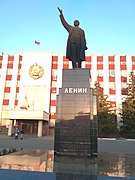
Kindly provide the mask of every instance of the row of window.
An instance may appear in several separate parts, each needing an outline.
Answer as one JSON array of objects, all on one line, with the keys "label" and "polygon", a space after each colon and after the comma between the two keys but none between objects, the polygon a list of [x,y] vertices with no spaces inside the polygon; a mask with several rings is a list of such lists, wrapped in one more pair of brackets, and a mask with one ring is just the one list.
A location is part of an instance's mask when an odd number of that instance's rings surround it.
[{"label": "row of window", "polygon": [[[113,61],[109,61],[108,64],[115,64],[115,62]],[[126,65],[126,62],[120,62],[121,65],[125,65],[124,64]],[[97,60],[97,64],[103,64],[103,61],[98,62]],[[91,64],[91,62],[86,62],[86,64]],[[135,64],[135,62],[132,62],[132,64]]]},{"label": "row of window", "polygon": [[[109,89],[111,89],[115,90],[116,88],[116,83],[114,82],[109,82]],[[127,82],[121,82],[121,88],[127,88]],[[100,82],[100,86],[103,88],[104,87],[104,83],[102,82]]]},{"label": "row of window", "polygon": [[[97,70],[97,75],[101,77],[104,75],[104,70]],[[120,72],[121,76],[126,77],[127,77],[127,71],[125,70],[121,70]],[[109,70],[109,76],[114,77],[115,75],[115,70]]]},{"label": "row of window", "polygon": [[[99,64],[103,65],[103,61],[97,61],[97,64]],[[113,61],[109,61],[108,64],[115,64],[115,62]],[[120,62],[121,65],[126,65],[128,63],[124,62]],[[85,64],[91,64],[91,61],[88,61],[86,60]],[[69,61],[63,61],[63,64],[69,64]],[[53,61],[53,64],[58,64],[58,61]],[[133,66],[135,63],[133,60],[132,62]]]},{"label": "row of window", "polygon": [[[11,87],[12,81],[10,80],[6,80],[5,85],[5,87]],[[20,85],[20,81],[17,81],[17,82],[16,86],[19,87]]]}]

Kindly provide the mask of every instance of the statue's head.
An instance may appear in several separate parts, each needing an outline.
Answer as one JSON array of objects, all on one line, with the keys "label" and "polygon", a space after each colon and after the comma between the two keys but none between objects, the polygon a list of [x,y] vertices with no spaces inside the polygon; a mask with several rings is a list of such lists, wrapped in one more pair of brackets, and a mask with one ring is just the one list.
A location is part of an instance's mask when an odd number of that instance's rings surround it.
[{"label": "statue's head", "polygon": [[74,22],[74,26],[79,26],[80,24],[78,20],[75,20]]}]

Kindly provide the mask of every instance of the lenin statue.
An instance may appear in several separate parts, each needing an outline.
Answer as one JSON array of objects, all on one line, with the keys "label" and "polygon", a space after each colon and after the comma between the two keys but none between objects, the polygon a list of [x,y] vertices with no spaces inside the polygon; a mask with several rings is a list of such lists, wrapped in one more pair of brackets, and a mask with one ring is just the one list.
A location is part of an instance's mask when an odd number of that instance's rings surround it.
[{"label": "lenin statue", "polygon": [[75,68],[81,68],[81,65],[82,61],[85,61],[85,50],[87,50],[85,35],[84,30],[83,31],[80,27],[79,29],[79,24],[80,24],[78,20],[75,20],[74,22],[74,26],[69,25],[66,21],[64,17],[61,9],[59,7],[58,9],[60,13],[60,17],[62,24],[64,27],[68,32],[69,33],[67,42],[66,57],[70,61],[72,61],[72,67]]}]

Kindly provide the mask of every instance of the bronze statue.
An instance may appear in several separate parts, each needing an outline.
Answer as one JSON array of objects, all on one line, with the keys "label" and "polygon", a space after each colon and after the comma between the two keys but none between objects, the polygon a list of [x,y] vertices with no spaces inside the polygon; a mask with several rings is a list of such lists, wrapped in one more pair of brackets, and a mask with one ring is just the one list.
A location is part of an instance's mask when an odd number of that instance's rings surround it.
[{"label": "bronze statue", "polygon": [[81,65],[82,61],[85,61],[85,50],[87,50],[88,49],[86,45],[86,42],[84,30],[83,31],[80,27],[79,29],[79,24],[80,24],[78,20],[75,20],[74,22],[74,26],[69,25],[66,21],[64,17],[61,9],[59,7],[58,9],[60,13],[60,17],[62,24],[66,30],[67,30],[69,34],[67,42],[66,57],[67,59],[68,57],[69,61],[72,61],[72,66],[73,68],[77,68],[77,64],[78,64],[78,68],[81,68]]}]

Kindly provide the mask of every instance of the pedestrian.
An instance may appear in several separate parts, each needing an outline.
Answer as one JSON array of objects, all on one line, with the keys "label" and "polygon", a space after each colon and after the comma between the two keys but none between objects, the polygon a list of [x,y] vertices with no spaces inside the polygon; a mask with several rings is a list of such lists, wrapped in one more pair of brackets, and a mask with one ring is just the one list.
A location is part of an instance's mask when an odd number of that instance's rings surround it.
[{"label": "pedestrian", "polygon": [[86,45],[85,32],[80,27],[79,29],[80,22],[77,20],[74,21],[74,26],[69,25],[66,21],[63,14],[61,9],[59,7],[58,9],[60,13],[60,17],[62,24],[64,27],[68,32],[69,33],[67,42],[66,57],[70,61],[72,61],[72,65],[73,69],[78,67],[79,68],[81,68],[82,61],[85,61],[85,50],[87,50],[88,49]]},{"label": "pedestrian", "polygon": [[18,128],[16,128],[15,133],[15,139],[17,140],[20,133]]},{"label": "pedestrian", "polygon": [[24,133],[23,128],[20,132],[21,140],[23,140]]}]

